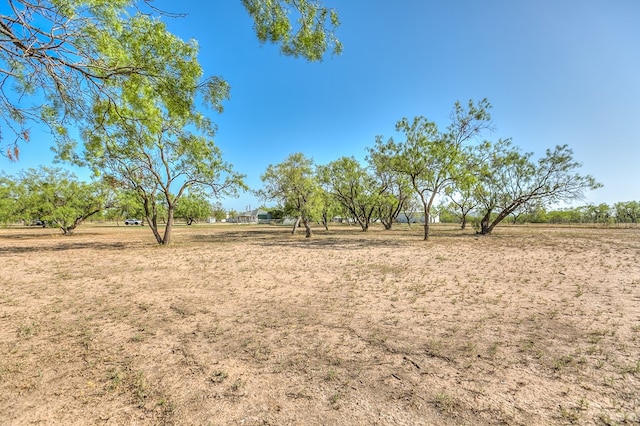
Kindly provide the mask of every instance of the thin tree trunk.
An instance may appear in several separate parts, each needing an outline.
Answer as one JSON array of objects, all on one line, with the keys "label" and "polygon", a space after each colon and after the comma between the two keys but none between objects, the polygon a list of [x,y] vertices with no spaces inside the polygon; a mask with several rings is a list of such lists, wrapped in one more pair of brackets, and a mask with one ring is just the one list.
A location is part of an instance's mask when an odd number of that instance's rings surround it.
[{"label": "thin tree trunk", "polygon": [[305,236],[306,238],[310,238],[312,235],[312,230],[309,224],[308,218],[304,217],[303,219],[303,223],[305,228]]},{"label": "thin tree trunk", "polygon": [[425,214],[424,233],[424,238],[423,238],[426,242],[429,238],[429,221],[428,214]]},{"label": "thin tree trunk", "polygon": [[66,227],[63,226],[61,227],[64,235],[72,235],[74,231],[80,224],[93,215],[101,211],[101,209],[96,209],[92,211],[75,219],[73,224],[70,225]]},{"label": "thin tree trunk", "polygon": [[430,218],[430,210],[435,196],[435,192],[431,194],[431,195],[428,202],[425,202],[424,198],[421,193],[421,195],[424,209],[424,239],[426,242],[429,238]]},{"label": "thin tree trunk", "polygon": [[155,237],[158,243],[159,244],[163,244],[163,239],[158,230],[157,225],[157,218],[153,217],[151,221],[147,221],[150,223],[150,226]]},{"label": "thin tree trunk", "polygon": [[323,220],[323,224],[326,231],[329,231],[328,222],[328,218],[326,212],[322,214]]},{"label": "thin tree trunk", "polygon": [[298,227],[300,223],[301,218],[299,216],[294,222],[291,233],[291,235],[294,235],[296,230]]}]

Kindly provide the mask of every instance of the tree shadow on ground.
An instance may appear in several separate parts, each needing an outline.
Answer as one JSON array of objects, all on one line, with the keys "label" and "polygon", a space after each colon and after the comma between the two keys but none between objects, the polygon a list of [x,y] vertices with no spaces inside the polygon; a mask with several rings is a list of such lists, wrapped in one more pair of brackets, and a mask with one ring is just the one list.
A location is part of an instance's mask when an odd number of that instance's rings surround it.
[{"label": "tree shadow on ground", "polygon": [[95,250],[105,250],[109,251],[114,250],[120,250],[131,247],[131,245],[117,242],[111,243],[92,241],[88,241],[84,242],[64,242],[52,245],[38,245],[37,242],[31,245],[15,246],[8,246],[4,247],[0,246],[0,254],[21,254],[25,253],[32,254],[45,253],[60,252],[82,250],[90,249]]},{"label": "tree shadow on ground", "polygon": [[[384,230],[380,228],[375,228],[363,233],[359,227],[330,227],[329,231],[322,229],[315,229],[312,238],[304,238],[304,230],[299,230],[292,236],[290,227],[259,227],[244,226],[237,229],[224,229],[217,232],[206,234],[194,234],[182,236],[191,242],[222,244],[240,241],[266,247],[296,247],[302,249],[322,249],[331,248],[348,250],[353,249],[371,247],[402,247],[408,244],[422,243],[422,228]],[[475,234],[457,229],[437,230],[432,233],[432,238],[436,239],[444,237],[463,238],[477,237]]]}]

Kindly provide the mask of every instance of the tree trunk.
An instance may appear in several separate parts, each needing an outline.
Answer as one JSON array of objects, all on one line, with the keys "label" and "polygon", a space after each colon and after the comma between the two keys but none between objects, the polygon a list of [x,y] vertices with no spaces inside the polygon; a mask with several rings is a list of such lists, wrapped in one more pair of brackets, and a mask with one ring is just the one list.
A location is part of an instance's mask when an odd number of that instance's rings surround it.
[{"label": "tree trunk", "polygon": [[148,220],[148,222],[156,240],[158,244],[162,244],[162,237],[159,233],[157,227],[157,226],[153,220]]},{"label": "tree trunk", "polygon": [[329,222],[326,211],[322,215],[323,220],[323,224],[326,231],[329,231],[328,222]]},{"label": "tree trunk", "polygon": [[426,242],[429,238],[430,218],[430,210],[436,193],[434,191],[427,202],[421,194],[424,210],[424,239]]},{"label": "tree trunk", "polygon": [[147,215],[146,218],[149,225],[151,229],[158,244],[163,244],[163,239],[158,230],[157,223],[157,217],[154,213],[152,216]]},{"label": "tree trunk", "polygon": [[[101,211],[101,209],[96,209],[94,210],[89,212],[84,215],[81,216],[76,218],[72,224],[68,226],[63,226],[61,227],[64,235],[69,236],[67,235],[72,235],[75,229],[84,221],[88,218],[97,213]],[[43,227],[45,227],[44,222],[43,223]]]},{"label": "tree trunk", "polygon": [[163,245],[169,245],[171,241],[171,234],[173,222],[174,209],[172,205],[168,207],[167,215],[167,219],[165,227],[164,236],[161,243]]},{"label": "tree trunk", "polygon": [[158,244],[163,244],[163,239],[158,230],[157,217],[157,209],[155,205],[149,198],[145,193],[138,193],[143,200],[143,205],[145,214],[145,218],[155,237]]},{"label": "tree trunk", "polygon": [[296,231],[296,230],[299,226],[301,219],[299,216],[294,222],[291,233],[291,235],[294,235]]},{"label": "tree trunk", "polygon": [[489,234],[493,228],[494,227],[490,225],[490,222],[491,210],[488,210],[485,214],[481,220],[480,225],[480,229],[479,233],[483,235]]},{"label": "tree trunk", "polygon": [[481,222],[481,234],[490,234],[495,227],[512,213],[515,209],[519,207],[524,202],[515,202],[508,207],[502,210],[492,222],[490,222],[491,209],[486,213]]},{"label": "tree trunk", "polygon": [[312,235],[312,230],[309,224],[308,218],[304,217],[303,219],[303,223],[305,228],[305,236],[306,238],[310,238]]},{"label": "tree trunk", "polygon": [[425,215],[424,232],[424,238],[423,238],[426,242],[429,238],[429,220],[428,215]]},{"label": "tree trunk", "polygon": [[467,222],[466,217],[466,215],[463,215],[461,223],[461,229],[464,230],[466,229]]}]

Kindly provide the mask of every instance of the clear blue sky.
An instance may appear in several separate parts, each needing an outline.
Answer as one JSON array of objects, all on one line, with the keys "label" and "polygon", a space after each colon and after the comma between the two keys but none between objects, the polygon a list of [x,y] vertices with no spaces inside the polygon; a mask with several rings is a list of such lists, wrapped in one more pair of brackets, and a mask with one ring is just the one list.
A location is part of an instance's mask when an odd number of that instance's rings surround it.
[{"label": "clear blue sky", "polygon": [[[223,76],[233,89],[223,114],[213,117],[219,128],[216,141],[236,170],[247,175],[247,184],[255,190],[261,186],[260,175],[269,164],[282,162],[292,152],[302,152],[321,165],[346,155],[364,159],[366,147],[374,145],[375,135],[393,136],[395,122],[402,117],[424,115],[444,128],[448,124],[447,117],[455,101],[488,98],[493,106],[492,115],[496,130],[488,139],[510,138],[524,151],[532,151],[538,156],[558,144],[568,144],[583,165],[582,172],[594,175],[605,187],[588,193],[583,203],[610,203],[640,199],[640,0],[538,0],[534,1],[478,0],[324,0],[326,4],[339,10],[342,24],[337,33],[344,45],[344,54],[317,63],[281,56],[276,47],[259,44],[252,30],[252,23],[239,0],[174,1],[164,0],[155,3],[168,10],[187,13],[187,18],[167,20],[170,30],[183,38],[196,38],[200,45],[200,60],[207,74]],[[0,164],[8,172],[52,160],[46,149],[48,136],[24,146],[21,162],[10,166],[3,157]],[[262,203],[247,193],[239,199],[223,199],[224,206],[240,210]]]}]

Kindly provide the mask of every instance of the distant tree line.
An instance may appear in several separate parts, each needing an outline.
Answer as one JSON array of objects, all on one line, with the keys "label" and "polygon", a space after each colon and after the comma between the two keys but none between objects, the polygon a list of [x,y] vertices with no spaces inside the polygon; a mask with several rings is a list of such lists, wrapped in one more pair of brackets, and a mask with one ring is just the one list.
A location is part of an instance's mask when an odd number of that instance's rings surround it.
[{"label": "distant tree line", "polygon": [[535,160],[532,153],[523,153],[509,140],[488,141],[482,138],[485,132],[492,129],[489,101],[484,99],[478,102],[456,103],[450,115],[450,124],[444,131],[425,117],[403,118],[396,123],[396,130],[404,135],[401,141],[377,137],[374,146],[367,149],[366,163],[362,164],[352,157],[344,157],[324,165],[318,165],[301,153],[293,153],[281,163],[269,166],[261,177],[264,186],[256,193],[265,200],[275,201],[287,214],[297,218],[292,229],[293,234],[298,224],[304,225],[306,237],[312,236],[311,222],[321,220],[326,228],[329,217],[343,216],[353,219],[366,232],[373,221],[379,221],[389,230],[402,213],[408,219],[418,213],[424,226],[424,240],[428,239],[432,215],[442,208],[438,200],[449,199],[448,207],[459,218],[462,228],[466,227],[470,215],[477,216],[477,233],[489,234],[497,225],[511,216],[517,217],[533,206],[542,209],[559,203],[580,199],[585,191],[602,186],[592,176],[578,174],[580,164],[574,160],[572,150],[566,145],[548,149],[543,157]]},{"label": "distant tree line", "polygon": [[[144,219],[159,244],[170,244],[174,219],[180,215],[191,224],[209,210],[203,200],[235,195],[248,187],[214,142],[216,127],[204,110],[221,111],[230,94],[229,84],[219,76],[205,76],[198,59],[198,44],[193,40],[185,41],[168,31],[161,18],[173,14],[159,10],[147,0],[110,1],[106,0],[27,1],[11,0],[7,14],[0,16],[0,120],[4,124],[0,136],[6,157],[16,159],[20,143],[30,140],[29,122],[42,122],[51,130],[57,159],[91,169],[95,182],[79,182],[73,175],[54,169],[31,170],[13,178],[3,177],[2,219],[38,220],[59,226],[66,235],[88,218],[101,214],[137,215]],[[520,150],[509,140],[487,141],[484,134],[493,128],[487,99],[476,102],[455,103],[445,129],[423,116],[398,119],[395,128],[400,138],[378,137],[367,153],[364,165],[352,157],[343,157],[319,166],[300,152],[292,154],[280,164],[269,165],[262,176],[263,187],[256,192],[266,201],[275,201],[284,215],[296,218],[293,230],[301,223],[308,238],[312,235],[311,222],[322,222],[326,228],[331,218],[338,216],[354,221],[366,232],[375,220],[390,229],[401,213],[422,216],[425,240],[429,238],[431,219],[443,197],[452,200],[465,227],[469,213],[478,216],[478,233],[488,234],[503,221],[530,206],[546,207],[580,198],[585,190],[600,187],[593,177],[578,174],[579,166],[567,144],[550,149],[540,159]],[[340,23],[337,12],[319,0],[242,0],[259,41],[276,43],[283,54],[318,61],[328,52],[339,54],[343,47],[334,34]]]},{"label": "distant tree line", "polygon": [[[89,182],[80,181],[74,174],[59,168],[40,167],[42,168],[25,170],[14,176],[0,175],[0,224],[22,223],[28,225],[46,226],[58,228],[66,235],[72,234],[75,229],[84,222],[90,219],[120,222],[128,218],[146,218],[144,207],[136,193],[111,185],[109,180],[97,180]],[[188,225],[211,218],[220,220],[226,218],[227,213],[219,202],[213,203],[203,192],[193,191],[182,196],[176,204],[174,218],[184,220]],[[161,197],[157,200],[160,214],[156,219],[164,224],[168,221],[167,207]]]},{"label": "distant tree line", "polygon": [[[628,224],[637,225],[640,217],[640,201],[618,202],[611,205],[604,203],[596,205],[587,205],[550,210],[541,206],[527,206],[513,213],[507,221],[513,224],[524,224],[528,223],[537,224]],[[440,207],[440,218],[441,222],[460,223],[461,218],[451,204]],[[480,217],[472,217],[471,221],[477,223]]]},{"label": "distant tree line", "polygon": [[[579,165],[567,145],[558,146],[536,161],[531,153],[523,153],[508,140],[488,141],[482,138],[483,132],[491,128],[488,100],[478,102],[456,103],[450,115],[451,123],[443,131],[424,117],[399,120],[395,128],[405,137],[400,141],[377,137],[374,146],[368,149],[364,164],[351,157],[343,157],[323,165],[317,165],[302,153],[291,154],[282,163],[268,165],[262,176],[263,187],[255,191],[262,199],[277,202],[274,210],[280,216],[293,218],[292,234],[302,225],[308,238],[313,235],[311,224],[318,221],[327,229],[332,219],[339,218],[358,225],[365,233],[373,222],[380,222],[388,230],[402,217],[408,222],[420,221],[424,228],[424,240],[428,239],[433,215],[440,215],[443,220],[454,218],[465,228],[470,219],[479,234],[489,234],[500,223],[507,220],[557,223],[627,221],[636,224],[639,210],[636,202],[618,203],[612,207],[605,205],[556,211],[548,210],[559,202],[579,199],[585,190],[601,187],[592,176],[578,174]],[[143,217],[160,243],[168,244],[173,218],[183,218],[189,225],[205,218],[224,215],[224,210],[211,205],[209,197],[244,187],[240,176],[228,169],[227,180],[218,180],[219,172],[226,168],[216,147],[204,140],[174,129],[177,133],[156,144],[158,155],[133,152],[134,144],[119,154],[117,146],[110,147],[100,161],[111,172],[95,182],[83,183],[67,172],[57,169],[29,170],[15,177],[1,177],[0,188],[4,195],[0,210],[1,220],[43,221],[59,227],[66,235],[88,218],[98,214],[112,218]],[[123,135],[144,137],[146,131],[139,129],[132,133],[123,129]],[[172,192],[172,183],[178,176],[182,179],[176,193]],[[191,154],[184,159],[185,144],[190,144]],[[164,236],[159,233],[159,224],[165,224]],[[93,133],[103,142],[109,138]]]}]

